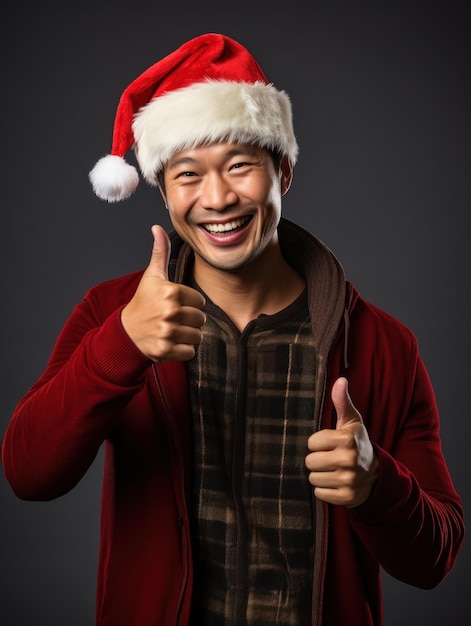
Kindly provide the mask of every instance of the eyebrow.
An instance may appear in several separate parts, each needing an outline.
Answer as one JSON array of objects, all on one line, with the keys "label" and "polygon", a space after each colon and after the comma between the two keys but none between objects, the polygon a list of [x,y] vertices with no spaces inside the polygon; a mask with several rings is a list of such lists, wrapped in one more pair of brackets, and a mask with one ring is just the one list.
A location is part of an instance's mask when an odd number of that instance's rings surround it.
[{"label": "eyebrow", "polygon": [[175,160],[170,164],[168,165],[168,169],[171,169],[178,166],[186,164],[192,164],[197,162],[197,159],[196,159],[189,157],[182,157]]},{"label": "eyebrow", "polygon": [[[239,156],[243,155],[254,156],[256,152],[255,149],[240,147],[242,148],[233,148],[224,153],[224,158],[232,158],[235,156]],[[169,166],[168,164],[168,169],[172,169],[183,165],[192,164],[198,163],[198,159],[188,156],[185,156],[175,159]]]}]

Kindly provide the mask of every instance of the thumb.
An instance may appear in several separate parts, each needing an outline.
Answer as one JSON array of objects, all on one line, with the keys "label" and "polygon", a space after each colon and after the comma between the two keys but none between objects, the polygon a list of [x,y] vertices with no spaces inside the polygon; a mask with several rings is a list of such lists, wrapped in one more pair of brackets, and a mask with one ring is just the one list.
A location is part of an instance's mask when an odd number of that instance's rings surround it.
[{"label": "thumb", "polygon": [[162,280],[168,280],[168,266],[170,254],[170,241],[168,235],[162,227],[158,225],[153,225],[151,229],[153,236],[153,247],[149,264],[147,268],[146,272]]},{"label": "thumb", "polygon": [[336,428],[339,429],[355,422],[362,424],[363,422],[360,414],[353,404],[348,391],[348,379],[341,377],[334,382],[331,393],[332,400],[337,414],[337,423]]}]

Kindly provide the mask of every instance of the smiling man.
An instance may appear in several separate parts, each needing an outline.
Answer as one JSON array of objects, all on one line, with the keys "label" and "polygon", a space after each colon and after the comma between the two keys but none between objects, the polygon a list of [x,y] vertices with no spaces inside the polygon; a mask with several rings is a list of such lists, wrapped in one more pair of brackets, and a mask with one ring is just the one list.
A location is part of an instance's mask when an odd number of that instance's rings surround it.
[{"label": "smiling man", "polygon": [[175,230],[191,247],[194,253],[193,277],[202,290],[211,296],[211,300],[230,313],[233,321],[241,332],[246,324],[259,315],[277,312],[292,301],[303,290],[304,280],[286,261],[280,250],[277,231],[281,215],[281,197],[288,190],[291,180],[291,165],[285,157],[279,167],[277,159],[265,149],[252,145],[230,144],[223,142],[177,153],[175,157],[170,159],[164,171],[164,185],[161,189]]},{"label": "smiling man", "polygon": [[109,202],[123,200],[135,190],[140,175],[123,158],[133,146],[143,178],[160,190],[174,228],[168,235],[158,224],[153,226],[154,245],[148,268],[92,287],[66,323],[44,372],[15,409],[2,445],[5,474],[18,497],[41,500],[59,497],[77,485],[103,444],[105,452],[96,624],[100,626],[380,626],[383,622],[380,577],[381,567],[402,581],[423,588],[435,587],[453,567],[464,537],[463,509],[441,450],[438,412],[431,384],[411,330],[361,297],[332,252],[315,236],[282,216],[282,198],[289,190],[298,153],[289,97],[269,82],[248,50],[224,35],[206,34],[191,40],[144,72],[124,91],[117,110],[111,154],[99,160],[89,176],[96,194]]}]

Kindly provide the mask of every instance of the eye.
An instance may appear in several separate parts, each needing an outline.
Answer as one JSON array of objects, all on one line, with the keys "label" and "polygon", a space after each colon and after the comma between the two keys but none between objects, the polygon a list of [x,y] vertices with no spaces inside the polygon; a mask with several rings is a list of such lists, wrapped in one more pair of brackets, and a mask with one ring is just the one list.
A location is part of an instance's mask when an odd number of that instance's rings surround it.
[{"label": "eye", "polygon": [[238,162],[231,165],[230,169],[240,169],[243,167],[248,165],[248,163],[246,162]]},{"label": "eye", "polygon": [[178,173],[177,173],[175,177],[177,179],[188,178],[195,177],[197,174],[195,172],[189,171],[182,171]]}]

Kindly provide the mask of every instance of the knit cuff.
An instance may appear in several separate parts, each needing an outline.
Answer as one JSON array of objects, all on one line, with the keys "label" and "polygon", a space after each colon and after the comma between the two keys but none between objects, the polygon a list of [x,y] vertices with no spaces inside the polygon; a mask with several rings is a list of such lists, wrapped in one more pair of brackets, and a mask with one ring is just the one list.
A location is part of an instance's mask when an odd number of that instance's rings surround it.
[{"label": "knit cuff", "polygon": [[124,329],[121,322],[122,307],[110,315],[94,338],[93,347],[94,360],[104,376],[113,383],[120,386],[132,386],[138,384],[143,380],[144,376],[152,361],[142,353],[132,341]]}]

